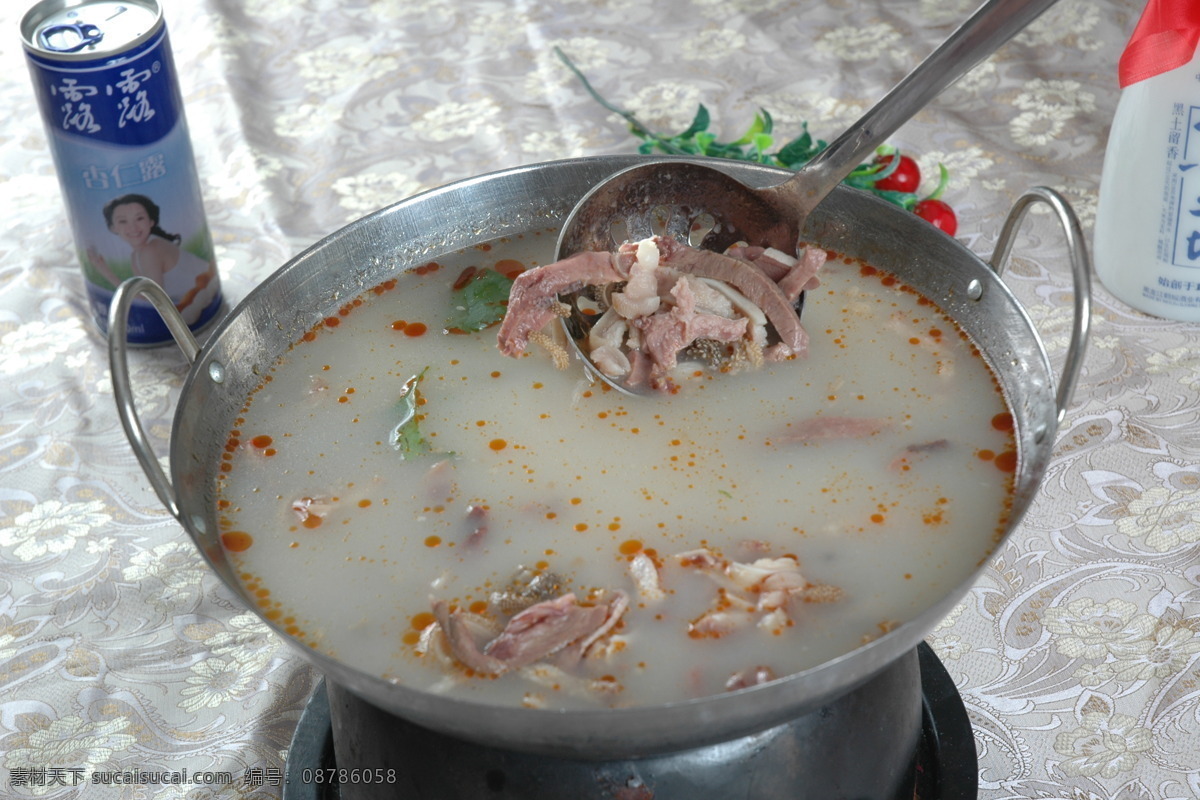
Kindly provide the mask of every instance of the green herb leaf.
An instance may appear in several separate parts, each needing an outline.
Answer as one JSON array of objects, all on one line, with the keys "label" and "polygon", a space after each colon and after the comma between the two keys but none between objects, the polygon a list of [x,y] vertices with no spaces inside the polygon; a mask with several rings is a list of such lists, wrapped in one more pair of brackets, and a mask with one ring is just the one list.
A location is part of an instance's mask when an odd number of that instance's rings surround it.
[{"label": "green herb leaf", "polygon": [[447,327],[467,332],[477,332],[500,322],[504,316],[509,295],[513,281],[495,270],[484,269],[479,271],[464,286],[454,291],[454,311],[447,320]]},{"label": "green herb leaf", "polygon": [[393,447],[398,450],[403,458],[413,457],[431,452],[432,448],[421,434],[417,412],[419,401],[418,386],[429,368],[427,367],[418,374],[408,379],[402,387],[398,404],[399,421],[392,431],[390,438]]}]

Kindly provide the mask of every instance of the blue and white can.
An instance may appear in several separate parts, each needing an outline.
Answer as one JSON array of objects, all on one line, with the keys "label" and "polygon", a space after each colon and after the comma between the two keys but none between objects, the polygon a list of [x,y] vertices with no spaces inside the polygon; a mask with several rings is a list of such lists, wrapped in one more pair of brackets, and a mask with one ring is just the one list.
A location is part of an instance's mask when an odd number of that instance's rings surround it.
[{"label": "blue and white can", "polygon": [[[183,103],[162,12],[155,0],[43,0],[26,13],[20,26],[28,62],[67,209],[92,313],[101,330],[106,331],[108,308],[116,285],[133,274],[149,277],[164,288],[192,330],[197,331],[216,319],[223,305],[212,239],[206,220]],[[156,345],[172,339],[159,314],[146,301],[138,300],[129,314],[128,341],[134,345]]]}]

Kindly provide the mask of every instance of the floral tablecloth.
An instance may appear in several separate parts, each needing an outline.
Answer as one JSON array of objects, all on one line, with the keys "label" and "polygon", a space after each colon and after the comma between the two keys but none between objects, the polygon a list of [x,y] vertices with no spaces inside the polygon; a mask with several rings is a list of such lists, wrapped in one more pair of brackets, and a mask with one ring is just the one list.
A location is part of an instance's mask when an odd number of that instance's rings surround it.
[{"label": "floral tablecloth", "polygon": [[[804,120],[818,137],[832,138],[966,17],[975,0],[460,0],[246,0],[164,0],[224,290],[232,304],[310,243],[369,212],[424,189],[505,167],[567,156],[631,152],[635,144],[620,120],[590,99],[552,51],[560,45],[606,95],[664,131],[683,130],[701,101],[711,111],[714,132],[732,139],[765,107],[781,138],[797,134]],[[0,198],[0,613],[0,797],[168,799],[277,797],[289,739],[318,676],[224,590],[156,498],[127,444],[116,415],[104,342],[91,323],[56,176],[19,43],[18,24],[25,2],[0,8]],[[1200,335],[1195,327],[1135,313],[1096,285],[1093,332],[1082,375],[1039,498],[968,597],[927,639],[957,683],[975,729],[981,798],[1159,799],[1200,798]],[[1065,0],[900,130],[891,140],[933,177],[940,161],[951,173],[945,196],[960,216],[957,237],[982,256],[990,254],[1005,212],[1024,189],[1045,184],[1069,197],[1090,238],[1106,136],[1117,98],[1116,60],[1142,8],[1135,0]],[[1006,281],[1029,311],[1056,365],[1065,355],[1073,309],[1070,272],[1055,222],[1043,213],[1025,227]],[[132,380],[150,437],[163,453],[186,365],[175,347],[135,352]],[[184,771],[203,782],[171,784]]]}]

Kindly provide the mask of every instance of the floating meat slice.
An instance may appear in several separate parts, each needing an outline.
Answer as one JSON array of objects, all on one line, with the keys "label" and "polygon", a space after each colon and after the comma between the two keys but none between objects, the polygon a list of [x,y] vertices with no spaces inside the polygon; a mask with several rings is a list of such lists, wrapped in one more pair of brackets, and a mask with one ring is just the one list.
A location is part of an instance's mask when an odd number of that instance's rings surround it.
[{"label": "floating meat slice", "polygon": [[629,597],[623,592],[616,592],[611,600],[604,606],[605,616],[602,623],[590,633],[562,650],[554,659],[555,663],[564,668],[572,667],[588,654],[591,647],[614,629],[629,606]]},{"label": "floating meat slice", "polygon": [[723,588],[718,589],[717,597],[710,609],[689,624],[687,633],[694,638],[719,638],[755,623],[756,607],[754,603]]},{"label": "floating meat slice", "polygon": [[[572,675],[560,667],[552,664],[538,663],[521,668],[518,674],[532,682],[546,687],[556,692],[565,691],[573,695],[594,698],[599,695],[610,695],[621,691],[621,684],[611,680],[593,680]],[[540,695],[528,696],[524,704],[530,707],[541,707],[545,705]]]},{"label": "floating meat slice", "polygon": [[759,665],[733,674],[725,683],[725,690],[734,691],[752,686],[764,684],[775,679],[775,675],[771,667]]},{"label": "floating meat slice", "polygon": [[541,602],[514,616],[499,635],[484,647],[484,654],[500,661],[508,668],[515,668],[539,661],[594,631],[606,621],[609,609],[605,606],[580,606],[572,592],[555,599]]},{"label": "floating meat slice", "polygon": [[777,633],[792,625],[787,609],[792,599],[807,603],[835,602],[845,596],[839,587],[810,583],[801,573],[799,563],[794,557],[761,558],[749,563],[732,561],[719,557],[707,550],[701,549],[676,555],[681,566],[695,568],[719,582],[717,597],[709,611],[689,625],[689,635],[719,637],[751,623],[768,632]]},{"label": "floating meat slice", "polygon": [[761,558],[749,564],[737,562],[729,562],[725,570],[727,575],[741,588],[745,591],[757,594],[759,598],[757,606],[759,610],[771,611],[785,606],[790,595],[804,590],[808,583],[800,572],[799,565],[795,558],[788,556],[778,558]]},{"label": "floating meat slice", "polygon": [[478,548],[484,540],[488,531],[488,512],[486,506],[479,504],[469,504],[463,521],[463,525],[466,535],[463,541],[464,547],[470,550]]},{"label": "floating meat slice", "polygon": [[759,629],[779,636],[786,628],[791,627],[793,623],[785,608],[781,606],[768,611],[761,616],[757,623]]},{"label": "floating meat slice", "polygon": [[706,570],[723,569],[725,562],[706,548],[702,548],[694,550],[686,551],[676,554],[675,558],[681,566],[698,568]]},{"label": "floating meat slice", "polygon": [[658,567],[650,557],[643,552],[639,552],[630,560],[628,569],[637,589],[639,599],[644,603],[654,603],[663,600],[666,594],[662,588]]},{"label": "floating meat slice", "polygon": [[455,491],[454,475],[455,469],[449,459],[443,459],[434,463],[427,471],[422,481],[425,497],[434,502],[445,502]]},{"label": "floating meat slice", "polygon": [[912,444],[908,446],[889,463],[889,470],[898,471],[906,469],[914,462],[923,458],[929,454],[947,449],[950,445],[947,439],[939,439],[919,444]]},{"label": "floating meat slice", "polygon": [[505,671],[509,666],[502,660],[482,652],[479,648],[474,635],[468,626],[461,611],[457,610],[452,611],[444,601],[434,601],[432,608],[433,613],[444,633],[448,644],[455,658],[466,667],[487,674],[497,675]]},{"label": "floating meat slice", "polygon": [[892,427],[891,421],[885,418],[852,417],[819,415],[790,425],[786,431],[770,439],[773,444],[804,444],[823,441],[863,438],[881,433]]},{"label": "floating meat slice", "polygon": [[557,298],[558,294],[578,291],[584,287],[624,281],[628,275],[618,271],[618,259],[608,253],[582,252],[556,263],[527,270],[517,277],[511,289],[507,309],[498,333],[498,345],[503,354],[516,357],[526,349],[530,334],[539,330],[560,314],[561,304]]}]

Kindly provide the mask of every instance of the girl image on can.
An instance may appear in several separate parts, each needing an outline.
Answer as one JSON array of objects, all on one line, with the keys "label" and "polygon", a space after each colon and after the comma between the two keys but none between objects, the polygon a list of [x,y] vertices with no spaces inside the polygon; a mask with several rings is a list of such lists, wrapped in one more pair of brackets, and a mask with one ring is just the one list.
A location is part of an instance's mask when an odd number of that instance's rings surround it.
[{"label": "girl image on can", "polygon": [[[206,261],[201,257],[181,247],[182,235],[165,232],[160,226],[160,207],[147,196],[131,192],[110,200],[101,210],[109,231],[130,247],[127,262],[121,261],[122,274],[149,277],[164,288],[189,326],[195,325],[217,295],[217,276],[215,260]],[[94,245],[89,245],[86,251],[88,265],[115,287],[123,278],[116,273],[117,261],[110,266],[108,258]]]},{"label": "girl image on can", "polygon": [[[106,329],[108,308],[115,288],[126,278],[144,275],[164,288],[190,328],[196,332],[216,319],[223,304],[213,245],[205,215],[182,100],[161,9],[151,0],[84,0],[76,3],[42,0],[27,13],[21,25],[26,54],[65,201],[92,314],[102,331]],[[129,313],[128,343],[150,345],[171,341],[169,329],[149,302],[138,299]]]}]

